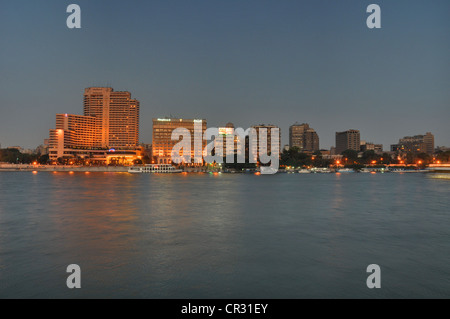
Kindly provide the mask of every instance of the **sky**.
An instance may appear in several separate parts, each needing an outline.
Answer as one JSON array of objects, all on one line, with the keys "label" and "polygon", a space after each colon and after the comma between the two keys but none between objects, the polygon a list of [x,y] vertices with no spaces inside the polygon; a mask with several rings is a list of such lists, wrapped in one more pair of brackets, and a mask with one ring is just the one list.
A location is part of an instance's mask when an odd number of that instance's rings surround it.
[{"label": "sky", "polygon": [[[327,149],[335,144],[335,132],[359,128],[362,140],[383,144],[386,151],[403,136],[433,132],[436,145],[450,146],[450,0],[419,1],[413,0],[382,1],[378,0],[189,0],[116,1],[112,0],[48,0],[44,1],[0,0],[0,147],[19,146],[32,149],[41,144],[55,125],[55,113],[82,114],[84,88],[92,86],[109,86],[118,91],[130,91],[133,98],[140,100],[140,142],[151,143],[152,119],[167,116],[207,119],[208,127],[222,126],[229,122],[244,128],[261,123],[278,125],[281,129],[282,143],[288,144],[288,127],[296,122],[309,124],[319,135],[321,148]],[[373,2],[381,7],[381,29],[368,29],[366,7]],[[81,7],[81,29],[68,29],[66,8],[73,2]]]}]

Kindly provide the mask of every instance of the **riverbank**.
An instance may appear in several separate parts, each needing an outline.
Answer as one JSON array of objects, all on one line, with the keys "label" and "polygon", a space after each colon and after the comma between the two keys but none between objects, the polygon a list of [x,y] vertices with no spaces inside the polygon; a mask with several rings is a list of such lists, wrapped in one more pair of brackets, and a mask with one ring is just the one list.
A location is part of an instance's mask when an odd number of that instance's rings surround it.
[{"label": "riverbank", "polygon": [[68,172],[72,171],[73,172],[127,172],[130,167],[122,166],[84,166],[62,165],[41,165],[19,164],[0,164],[0,172],[14,172],[21,171],[28,172],[33,171]]},{"label": "riverbank", "polygon": [[[85,166],[63,165],[43,165],[21,164],[0,164],[0,172],[15,172],[19,171],[28,172],[38,171],[49,172],[114,172],[128,172],[129,166]],[[206,172],[208,171],[207,167],[203,167],[185,167],[182,169],[186,172],[198,173],[199,172]]]}]

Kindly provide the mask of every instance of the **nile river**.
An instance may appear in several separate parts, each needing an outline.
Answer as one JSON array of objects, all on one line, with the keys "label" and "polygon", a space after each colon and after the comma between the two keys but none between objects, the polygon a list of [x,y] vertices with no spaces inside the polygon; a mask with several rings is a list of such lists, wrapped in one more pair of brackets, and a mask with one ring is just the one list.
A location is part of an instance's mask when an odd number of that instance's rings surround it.
[{"label": "nile river", "polygon": [[[432,178],[433,174],[279,174],[268,176],[237,174],[187,174],[157,175],[118,173],[98,173],[0,172],[0,298],[450,298],[450,179]],[[81,289],[68,289],[66,268],[70,263],[81,266]],[[369,289],[366,285],[368,264],[378,264],[381,269],[381,289]]]}]

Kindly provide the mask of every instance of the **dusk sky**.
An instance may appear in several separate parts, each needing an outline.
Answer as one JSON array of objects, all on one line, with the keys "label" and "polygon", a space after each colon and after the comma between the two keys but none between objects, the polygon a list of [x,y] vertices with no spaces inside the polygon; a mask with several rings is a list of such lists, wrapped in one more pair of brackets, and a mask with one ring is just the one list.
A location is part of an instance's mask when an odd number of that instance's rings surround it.
[{"label": "dusk sky", "polygon": [[[79,0],[24,1],[0,0],[0,147],[16,146],[34,148],[43,142],[55,124],[55,113],[83,114],[83,89],[92,86],[110,86],[119,91],[127,90],[141,103],[140,122],[140,142],[151,143],[152,118],[168,116],[206,119],[209,126],[221,126],[229,122],[243,128],[262,123],[280,125],[283,145],[288,143],[288,129],[294,122],[309,123],[319,134],[321,149],[335,145],[335,132],[359,128],[362,140],[383,144],[385,150],[405,135],[434,133],[436,145],[450,146],[450,1],[312,0],[270,0],[113,1]],[[366,25],[366,7],[374,2],[381,7],[381,29],[368,29]],[[74,2],[81,7],[81,29],[68,29],[66,7]]]}]

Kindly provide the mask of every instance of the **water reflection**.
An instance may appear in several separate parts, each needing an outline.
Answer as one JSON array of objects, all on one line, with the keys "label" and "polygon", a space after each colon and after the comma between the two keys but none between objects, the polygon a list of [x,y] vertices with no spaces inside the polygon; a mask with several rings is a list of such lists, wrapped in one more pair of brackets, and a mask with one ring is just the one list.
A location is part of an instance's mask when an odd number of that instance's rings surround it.
[{"label": "water reflection", "polygon": [[[365,296],[365,266],[376,261],[389,269],[391,286],[397,287],[396,296],[440,295],[448,285],[438,278],[448,278],[450,222],[448,213],[450,184],[419,174],[340,174],[280,174],[269,176],[234,174],[143,175],[100,173],[35,173],[0,174],[0,297],[60,297],[247,298],[356,297]],[[69,292],[65,287],[65,267],[71,263],[80,264],[83,275],[83,290]],[[375,293],[380,297],[393,296],[393,290],[386,289]],[[421,286],[410,280],[411,275],[426,285]]]},{"label": "water reflection", "polygon": [[437,173],[431,173],[426,175],[428,176],[426,177],[433,179],[439,179],[446,180],[450,180],[450,174],[448,173],[441,173],[443,174]]}]

